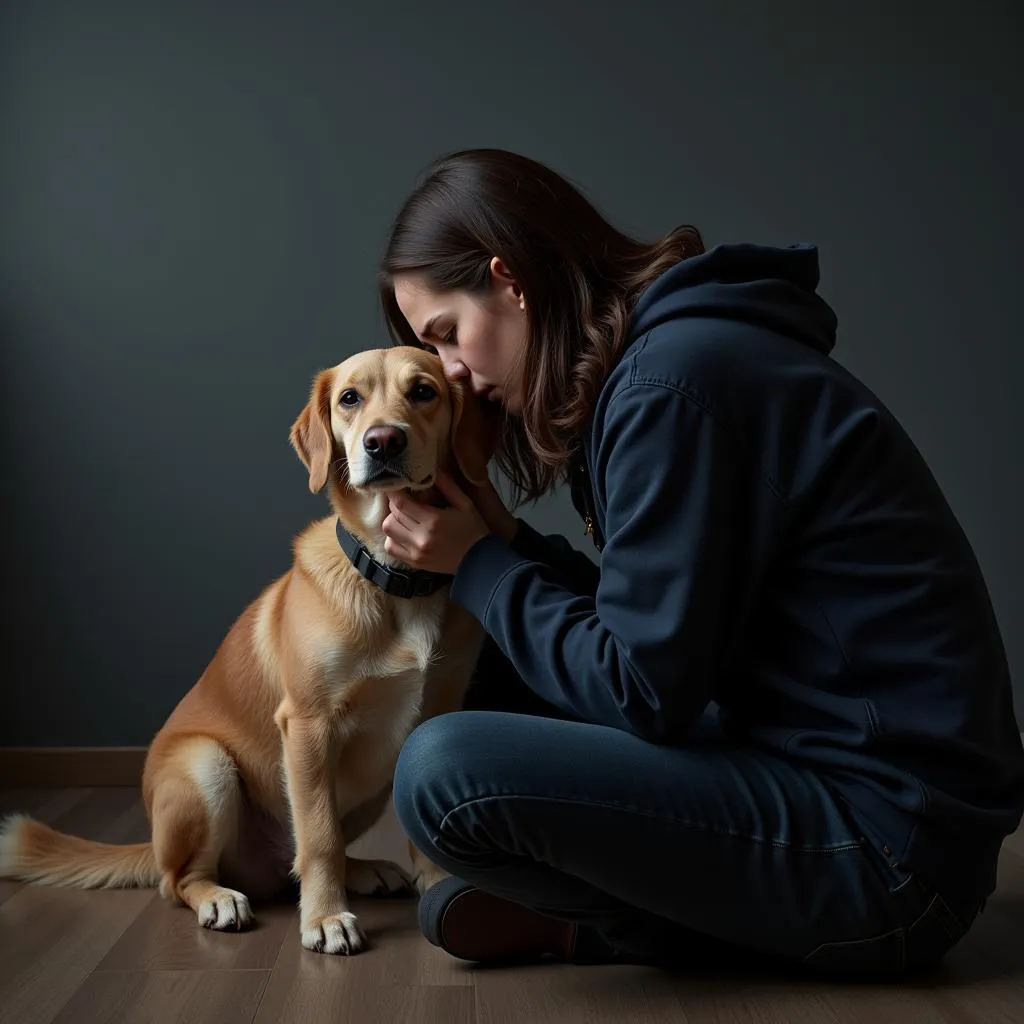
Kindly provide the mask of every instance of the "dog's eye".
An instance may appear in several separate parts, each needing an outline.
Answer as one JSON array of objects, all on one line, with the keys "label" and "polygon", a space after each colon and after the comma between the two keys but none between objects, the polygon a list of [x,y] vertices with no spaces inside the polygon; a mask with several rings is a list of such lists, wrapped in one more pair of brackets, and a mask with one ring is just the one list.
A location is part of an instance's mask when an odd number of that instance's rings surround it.
[{"label": "dog's eye", "polygon": [[359,393],[353,389],[348,389],[341,394],[339,398],[339,403],[343,406],[351,408],[359,404],[360,398]]},{"label": "dog's eye", "polygon": [[420,382],[415,385],[410,393],[411,400],[417,402],[427,402],[432,400],[437,396],[437,392],[433,387],[426,383]]}]

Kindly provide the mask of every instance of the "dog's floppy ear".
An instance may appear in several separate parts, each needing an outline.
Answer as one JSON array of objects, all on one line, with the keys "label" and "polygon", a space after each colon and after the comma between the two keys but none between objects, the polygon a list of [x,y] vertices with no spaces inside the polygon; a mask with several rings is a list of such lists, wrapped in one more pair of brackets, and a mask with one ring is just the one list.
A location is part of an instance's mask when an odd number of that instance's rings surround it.
[{"label": "dog's floppy ear", "polygon": [[309,400],[292,426],[289,437],[292,445],[309,472],[309,488],[312,493],[318,493],[326,483],[334,449],[331,427],[330,404],[333,376],[333,370],[324,370],[319,373],[314,381]]},{"label": "dog's floppy ear", "polygon": [[461,381],[449,381],[452,404],[451,435],[450,442],[451,450],[460,471],[469,483],[479,485],[486,483],[488,477],[487,468],[499,440],[501,427],[500,410],[497,406],[493,412],[484,409],[481,403]]}]

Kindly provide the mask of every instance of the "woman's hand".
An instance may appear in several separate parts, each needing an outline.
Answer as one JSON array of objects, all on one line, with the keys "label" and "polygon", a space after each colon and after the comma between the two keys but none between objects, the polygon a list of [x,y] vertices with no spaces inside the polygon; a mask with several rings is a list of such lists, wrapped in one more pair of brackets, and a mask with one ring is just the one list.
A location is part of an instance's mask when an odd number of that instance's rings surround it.
[{"label": "woman's hand", "polygon": [[454,574],[465,555],[473,545],[493,531],[470,497],[446,473],[440,473],[435,484],[449,503],[449,508],[441,509],[417,501],[406,493],[394,494],[389,501],[390,512],[382,523],[386,552],[416,569],[448,574]]}]

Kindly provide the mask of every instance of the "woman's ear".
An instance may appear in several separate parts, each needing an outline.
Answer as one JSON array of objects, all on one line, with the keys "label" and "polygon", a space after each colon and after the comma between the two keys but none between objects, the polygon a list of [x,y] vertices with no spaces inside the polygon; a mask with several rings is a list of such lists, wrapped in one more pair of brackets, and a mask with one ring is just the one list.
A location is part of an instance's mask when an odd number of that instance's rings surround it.
[{"label": "woman's ear", "polygon": [[460,381],[449,381],[452,409],[450,448],[460,471],[469,483],[479,485],[486,483],[488,478],[487,468],[500,439],[502,409],[495,404],[492,409],[485,409],[484,404],[475,397],[470,389]]},{"label": "woman's ear", "polygon": [[325,370],[320,372],[314,380],[309,400],[292,426],[290,433],[290,442],[309,472],[309,488],[312,493],[318,493],[326,483],[334,451],[334,443],[331,428],[330,401],[334,375],[334,370]]},{"label": "woman's ear", "polygon": [[511,301],[515,303],[521,310],[525,310],[525,299],[521,287],[504,262],[500,257],[495,256],[491,258],[489,266],[491,277],[492,286],[502,289]]}]

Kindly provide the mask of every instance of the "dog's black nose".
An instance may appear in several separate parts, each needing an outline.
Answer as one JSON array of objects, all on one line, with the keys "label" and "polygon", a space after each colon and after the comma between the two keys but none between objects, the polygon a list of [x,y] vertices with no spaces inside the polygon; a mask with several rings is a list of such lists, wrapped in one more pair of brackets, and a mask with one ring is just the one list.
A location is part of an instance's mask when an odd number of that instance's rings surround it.
[{"label": "dog's black nose", "polygon": [[365,450],[371,458],[377,461],[384,461],[397,457],[407,448],[407,437],[404,431],[399,427],[384,425],[370,427],[365,433],[363,439],[363,445]]}]

